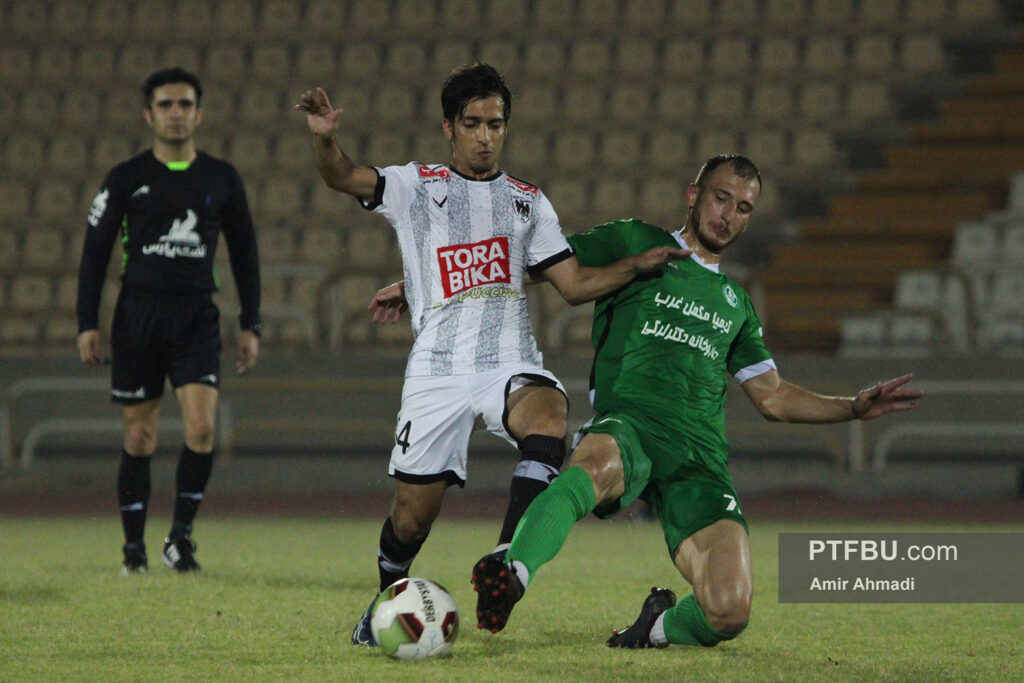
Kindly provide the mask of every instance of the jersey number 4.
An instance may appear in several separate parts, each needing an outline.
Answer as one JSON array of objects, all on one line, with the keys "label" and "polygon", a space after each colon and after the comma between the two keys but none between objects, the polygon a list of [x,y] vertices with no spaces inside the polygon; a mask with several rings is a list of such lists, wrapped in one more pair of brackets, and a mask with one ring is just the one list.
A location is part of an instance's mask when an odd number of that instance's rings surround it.
[{"label": "jersey number 4", "polygon": [[401,446],[403,455],[406,453],[410,445],[409,437],[411,429],[411,421],[407,421],[405,425],[401,429],[395,436],[396,445]]}]

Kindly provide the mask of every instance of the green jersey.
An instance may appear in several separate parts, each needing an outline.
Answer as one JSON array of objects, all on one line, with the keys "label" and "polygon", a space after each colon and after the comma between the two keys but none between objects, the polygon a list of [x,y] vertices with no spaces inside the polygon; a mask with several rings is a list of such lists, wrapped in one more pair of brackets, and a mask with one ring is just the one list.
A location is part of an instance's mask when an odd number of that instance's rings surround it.
[{"label": "green jersey", "polygon": [[[775,367],[762,338],[762,327],[747,293],[734,281],[691,258],[668,263],[660,272],[640,275],[629,284],[596,302],[592,335],[595,357],[591,375],[592,402],[599,414],[618,409],[640,414],[663,428],[665,433],[683,441],[696,456],[724,466],[728,456],[724,416],[727,371],[741,382]],[[581,266],[602,266],[657,246],[680,246],[673,235],[657,227],[635,220],[618,220],[569,237]]]}]

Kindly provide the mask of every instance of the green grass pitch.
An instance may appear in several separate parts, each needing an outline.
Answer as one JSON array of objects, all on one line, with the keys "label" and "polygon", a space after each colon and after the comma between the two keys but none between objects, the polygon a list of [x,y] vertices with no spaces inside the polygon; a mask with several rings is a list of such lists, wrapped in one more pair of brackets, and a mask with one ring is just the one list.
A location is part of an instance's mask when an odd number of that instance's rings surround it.
[{"label": "green grass pitch", "polygon": [[166,519],[149,520],[150,572],[147,576],[120,577],[119,524],[113,516],[101,519],[0,519],[0,681],[133,680],[449,681],[828,680],[1013,680],[1024,672],[1024,605],[805,605],[777,603],[777,534],[782,531],[868,531],[1019,530],[1019,526],[968,527],[847,523],[751,523],[756,589],[752,621],[742,637],[713,649],[674,647],[653,651],[612,651],[602,644],[612,629],[630,624],[651,585],[670,586],[682,595],[687,591],[668,559],[657,524],[621,521],[579,523],[561,554],[541,571],[504,632],[495,636],[475,629],[475,597],[468,579],[472,562],[491,547],[499,523],[440,519],[412,571],[445,585],[459,604],[463,622],[451,658],[422,662],[395,662],[374,649],[354,648],[348,642],[351,627],[375,593],[378,520],[206,517],[196,527],[200,575],[179,576],[160,565],[158,534],[166,528]]}]

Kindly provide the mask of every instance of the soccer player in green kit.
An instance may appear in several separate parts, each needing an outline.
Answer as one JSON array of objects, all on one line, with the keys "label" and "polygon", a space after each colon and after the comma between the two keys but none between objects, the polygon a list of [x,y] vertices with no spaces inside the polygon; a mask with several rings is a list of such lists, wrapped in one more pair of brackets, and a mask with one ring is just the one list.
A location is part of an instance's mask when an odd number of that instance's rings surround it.
[{"label": "soccer player in green kit", "polygon": [[688,214],[684,228],[673,233],[636,220],[614,221],[568,238],[581,265],[600,266],[658,245],[679,246],[694,251],[691,259],[668,264],[662,271],[644,275],[596,303],[592,336],[595,351],[590,394],[597,415],[579,430],[577,443],[567,467],[529,507],[518,526],[507,555],[489,554],[473,565],[473,582],[478,592],[478,627],[496,632],[504,628],[512,609],[540,567],[557,555],[575,522],[592,511],[600,517],[609,517],[640,497],[660,519],[669,555],[694,592],[679,600],[668,588],[651,589],[634,624],[612,635],[607,646],[631,648],[664,647],[670,643],[711,646],[735,637],[748,625],[753,587],[747,526],[727,468],[728,449],[723,418],[728,371],[767,420],[821,424],[878,417],[891,411],[911,410],[922,392],[906,388],[910,375],[877,384],[851,397],[826,397],[782,380],[762,339],[761,325],[746,292],[717,269],[723,251],[747,229],[761,190],[760,174],[749,158],[724,154],[709,160],[686,191]]}]

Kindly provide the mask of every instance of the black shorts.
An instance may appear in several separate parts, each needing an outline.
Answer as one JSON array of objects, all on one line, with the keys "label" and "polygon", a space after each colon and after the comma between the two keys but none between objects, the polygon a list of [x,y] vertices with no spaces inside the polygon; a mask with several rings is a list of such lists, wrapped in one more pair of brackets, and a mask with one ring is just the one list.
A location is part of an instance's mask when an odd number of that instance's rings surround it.
[{"label": "black shorts", "polygon": [[199,383],[219,388],[221,342],[218,310],[210,294],[184,295],[135,287],[124,287],[119,295],[114,313],[111,332],[112,400],[119,403],[132,404],[162,396],[166,377],[174,388],[191,383]]}]

